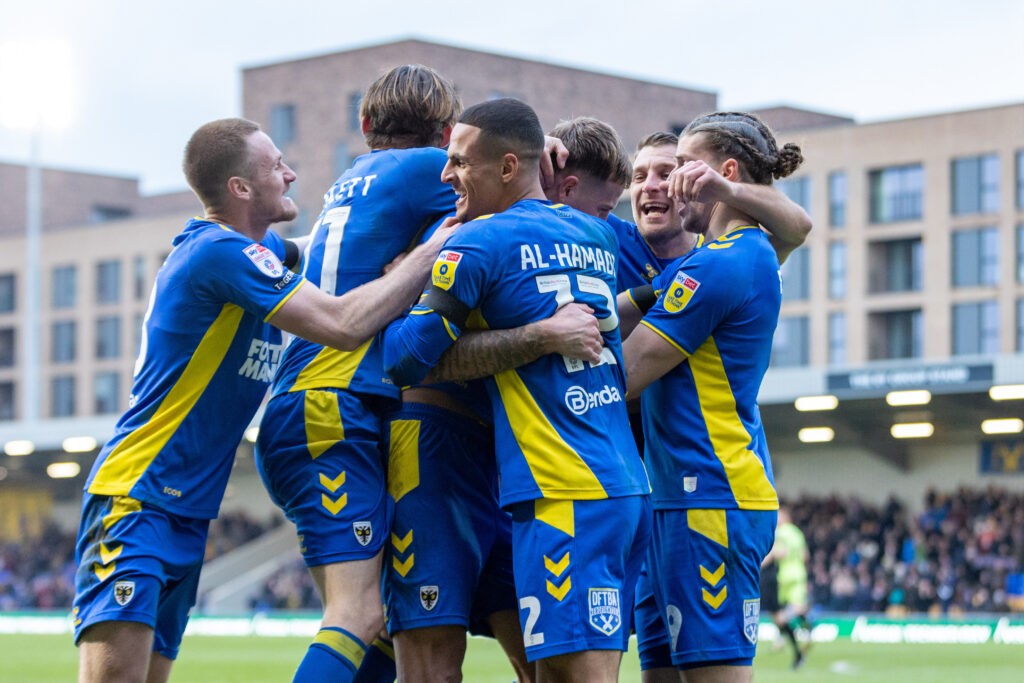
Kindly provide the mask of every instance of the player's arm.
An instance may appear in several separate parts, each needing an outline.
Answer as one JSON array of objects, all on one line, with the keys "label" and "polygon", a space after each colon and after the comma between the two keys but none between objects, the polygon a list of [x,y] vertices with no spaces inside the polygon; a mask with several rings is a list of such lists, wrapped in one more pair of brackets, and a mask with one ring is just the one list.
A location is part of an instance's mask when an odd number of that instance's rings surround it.
[{"label": "player's arm", "polygon": [[457,224],[453,222],[446,227],[438,230],[429,241],[415,249],[386,275],[352,290],[339,297],[330,296],[311,286],[302,286],[276,311],[268,318],[268,322],[288,332],[313,342],[345,350],[354,350],[408,308],[414,301],[425,285],[432,265],[442,245]]},{"label": "player's arm", "polygon": [[532,362],[545,355],[558,354],[594,363],[599,362],[603,344],[598,321],[590,307],[580,303],[570,303],[561,307],[549,318],[512,329],[476,331],[467,331],[441,357],[437,364],[426,377],[426,382],[458,381],[482,378]]},{"label": "player's arm", "polygon": [[653,306],[657,299],[657,293],[653,285],[649,284],[623,291],[618,294],[616,300],[620,330],[623,340],[629,337],[637,326],[645,313]]},{"label": "player's arm", "polygon": [[687,356],[684,351],[645,324],[638,326],[623,343],[623,351],[627,380],[627,400],[638,397],[647,386],[664,375],[685,360]]},{"label": "player's arm", "polygon": [[668,179],[668,193],[684,201],[721,202],[746,214],[758,222],[769,232],[771,241],[780,263],[784,262],[788,255],[805,241],[812,227],[811,219],[805,210],[772,185],[734,182],[727,179],[703,161],[695,160],[686,163],[674,170]]}]

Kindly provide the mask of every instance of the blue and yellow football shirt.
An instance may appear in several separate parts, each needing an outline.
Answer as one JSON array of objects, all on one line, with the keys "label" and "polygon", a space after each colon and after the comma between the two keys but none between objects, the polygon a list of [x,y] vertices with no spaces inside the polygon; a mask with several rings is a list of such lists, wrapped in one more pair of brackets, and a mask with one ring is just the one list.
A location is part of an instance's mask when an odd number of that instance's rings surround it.
[{"label": "blue and yellow football shirt", "polygon": [[709,508],[770,510],[778,507],[770,458],[756,400],[760,385],[768,366],[781,303],[781,291],[778,260],[766,234],[759,227],[747,226],[735,229],[682,258],[653,282],[662,295],[641,322],[653,330],[688,358],[648,387],[641,394],[645,443],[645,459],[651,475],[655,508]]},{"label": "blue and yellow football shirt", "polygon": [[631,434],[625,408],[625,386],[615,300],[617,241],[606,223],[565,206],[527,198],[505,211],[469,222],[454,233],[438,257],[432,270],[432,288],[409,316],[388,328],[385,335],[385,365],[403,386],[419,381],[462,332],[454,315],[439,313],[432,300],[454,302],[454,309],[473,310],[488,329],[512,328],[549,317],[559,306],[574,300],[590,305],[600,320],[605,343],[602,361],[596,364],[550,355],[486,380],[492,401],[502,505],[541,498],[564,499],[592,499],[648,493],[648,481]]},{"label": "blue and yellow football shirt", "polygon": [[101,450],[85,486],[89,493],[101,495],[126,495],[188,518],[215,518],[242,434],[262,402],[283,350],[282,333],[266,322],[300,286],[304,279],[283,267],[284,241],[272,231],[259,244],[226,226],[196,218],[173,241],[174,248],[158,273],[144,323],[144,332],[127,410],[117,423],[114,435]]},{"label": "blue and yellow football shirt", "polygon": [[[440,175],[447,160],[446,153],[438,148],[375,150],[359,157],[325,194],[323,210],[315,226],[305,255],[303,275],[327,294],[339,296],[382,275],[383,268],[399,254],[418,243],[420,235],[439,217],[453,211],[456,195],[450,186],[441,182]],[[352,352],[345,352],[294,337],[288,345],[272,390],[272,395],[314,388],[335,388],[398,399],[399,391],[382,371],[378,337],[374,337]]]}]

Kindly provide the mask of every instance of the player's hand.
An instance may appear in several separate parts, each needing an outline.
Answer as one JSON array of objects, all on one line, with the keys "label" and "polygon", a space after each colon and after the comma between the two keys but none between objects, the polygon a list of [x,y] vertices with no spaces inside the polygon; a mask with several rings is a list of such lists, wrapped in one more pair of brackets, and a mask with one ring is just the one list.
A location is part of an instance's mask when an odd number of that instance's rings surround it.
[{"label": "player's hand", "polygon": [[594,314],[594,310],[585,304],[570,303],[561,307],[549,318],[539,323],[543,329],[549,353],[555,353],[577,359],[594,363],[599,361],[605,343],[600,332],[598,320]]},{"label": "player's hand", "polygon": [[727,203],[734,190],[733,183],[724,177],[702,160],[691,160],[673,170],[667,181],[667,193],[674,199],[684,202],[692,202],[709,203],[722,202]]},{"label": "player's hand", "polygon": [[435,231],[430,238],[425,244],[435,248],[439,251],[441,246],[461,224],[455,217],[447,217]]},{"label": "player's hand", "polygon": [[563,169],[569,157],[569,151],[560,139],[552,136],[545,136],[545,144],[540,160],[540,167],[542,188],[546,190],[554,186],[556,169]]}]

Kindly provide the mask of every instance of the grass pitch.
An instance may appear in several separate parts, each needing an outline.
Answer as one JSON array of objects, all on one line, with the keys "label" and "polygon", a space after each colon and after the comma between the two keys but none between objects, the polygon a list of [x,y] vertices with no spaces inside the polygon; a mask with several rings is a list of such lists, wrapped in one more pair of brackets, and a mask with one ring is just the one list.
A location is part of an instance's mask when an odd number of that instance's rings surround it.
[{"label": "grass pitch", "polygon": [[[755,662],[755,682],[760,683],[803,681],[810,683],[852,682],[861,683],[936,683],[974,681],[989,683],[1019,683],[1024,675],[1024,647],[992,643],[969,645],[869,644],[844,641],[814,644],[802,669],[791,672],[789,650],[772,651],[770,644],[762,644]],[[288,683],[309,642],[301,638],[283,638],[187,636],[171,677],[172,683]],[[77,655],[69,635],[4,635],[0,635],[0,681],[15,683],[62,683],[75,680]],[[510,683],[512,673],[495,641],[473,638],[469,644],[463,679],[469,683]],[[635,647],[624,658],[619,678],[624,683],[640,681]]]}]

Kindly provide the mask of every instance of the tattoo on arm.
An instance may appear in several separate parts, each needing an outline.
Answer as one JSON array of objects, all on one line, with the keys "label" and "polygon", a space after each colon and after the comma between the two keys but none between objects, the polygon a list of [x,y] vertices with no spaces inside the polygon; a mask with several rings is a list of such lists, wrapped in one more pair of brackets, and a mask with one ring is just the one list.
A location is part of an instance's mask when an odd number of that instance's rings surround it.
[{"label": "tattoo on arm", "polygon": [[490,376],[532,362],[546,353],[540,340],[528,324],[519,328],[467,332],[462,335],[457,342],[442,355],[438,363],[427,376],[424,382],[457,381],[475,379]]}]

